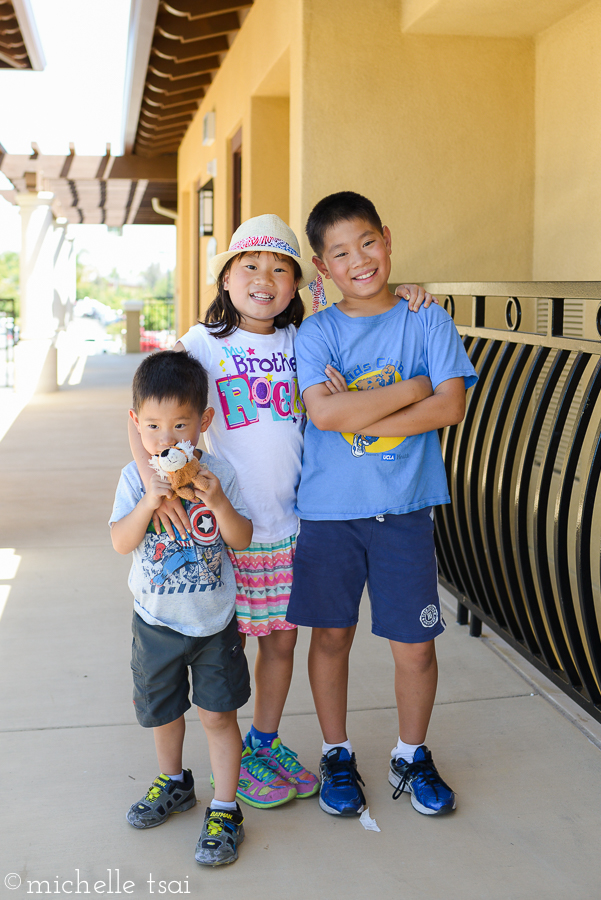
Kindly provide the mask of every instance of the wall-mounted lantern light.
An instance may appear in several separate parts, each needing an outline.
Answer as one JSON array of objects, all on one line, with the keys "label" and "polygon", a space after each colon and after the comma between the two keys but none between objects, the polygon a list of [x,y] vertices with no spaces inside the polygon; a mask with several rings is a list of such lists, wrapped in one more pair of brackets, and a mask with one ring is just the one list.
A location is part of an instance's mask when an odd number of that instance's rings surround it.
[{"label": "wall-mounted lantern light", "polygon": [[213,214],[214,196],[213,181],[211,180],[199,189],[199,230],[200,236],[209,236],[213,235]]}]

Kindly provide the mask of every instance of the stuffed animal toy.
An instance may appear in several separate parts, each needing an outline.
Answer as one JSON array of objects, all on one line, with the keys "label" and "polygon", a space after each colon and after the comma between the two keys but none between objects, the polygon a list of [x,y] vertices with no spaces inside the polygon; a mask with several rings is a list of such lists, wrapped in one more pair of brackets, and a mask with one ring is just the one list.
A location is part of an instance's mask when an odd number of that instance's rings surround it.
[{"label": "stuffed animal toy", "polygon": [[169,448],[153,456],[149,461],[151,465],[163,480],[168,480],[173,490],[179,497],[191,501],[196,501],[195,487],[204,492],[209,486],[209,480],[201,473],[209,471],[206,467],[201,465],[199,461],[194,455],[194,447],[190,441],[178,442],[174,447]]}]

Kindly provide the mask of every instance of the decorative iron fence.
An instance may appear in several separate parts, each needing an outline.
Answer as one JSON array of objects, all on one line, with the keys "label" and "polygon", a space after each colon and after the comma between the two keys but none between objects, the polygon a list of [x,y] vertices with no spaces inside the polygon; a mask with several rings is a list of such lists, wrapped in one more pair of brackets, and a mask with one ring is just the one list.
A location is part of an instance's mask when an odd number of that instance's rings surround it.
[{"label": "decorative iron fence", "polygon": [[14,387],[14,348],[19,339],[18,328],[16,324],[16,302],[14,298],[0,298],[0,387]]},{"label": "decorative iron fence", "polygon": [[601,499],[597,493],[601,468],[601,283],[557,283],[428,284],[453,316],[480,381],[469,393],[465,421],[441,432],[441,443],[453,504],[436,509],[436,539],[441,582],[458,600],[458,622],[470,625],[470,634],[479,636],[483,621],[599,721],[601,717]]},{"label": "decorative iron fence", "polygon": [[140,348],[142,352],[157,350],[171,349],[175,343],[175,326],[174,299],[170,297],[161,297],[159,298],[148,298],[144,300],[144,306],[141,323]]}]

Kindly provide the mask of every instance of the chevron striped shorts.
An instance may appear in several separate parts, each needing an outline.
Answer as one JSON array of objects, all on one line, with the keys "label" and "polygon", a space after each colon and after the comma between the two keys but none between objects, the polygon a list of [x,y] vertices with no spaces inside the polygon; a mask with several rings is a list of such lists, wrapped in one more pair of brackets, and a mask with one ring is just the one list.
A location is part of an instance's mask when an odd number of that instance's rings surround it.
[{"label": "chevron striped shorts", "polygon": [[274,630],[289,630],[298,627],[285,620],[292,583],[292,568],[296,545],[296,534],[286,539],[272,544],[251,543],[245,551],[235,551],[228,547],[228,554],[234,570],[236,582],[236,611],[239,632],[259,636],[270,634]]}]

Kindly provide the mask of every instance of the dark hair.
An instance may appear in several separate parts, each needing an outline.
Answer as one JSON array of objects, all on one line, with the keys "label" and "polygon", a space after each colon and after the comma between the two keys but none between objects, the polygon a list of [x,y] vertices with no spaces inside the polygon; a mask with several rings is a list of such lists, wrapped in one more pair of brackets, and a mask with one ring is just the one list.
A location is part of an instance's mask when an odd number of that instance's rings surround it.
[{"label": "dark hair", "polygon": [[171,351],[154,352],[142,362],[135,373],[132,386],[133,396],[133,408],[137,415],[141,407],[146,401],[153,399],[160,402],[164,400],[175,400],[182,404],[188,404],[202,413],[207,408],[208,392],[208,378],[205,370],[201,364],[187,352]]},{"label": "dark hair", "polygon": [[[228,260],[217,279],[217,295],[206,312],[204,323],[211,331],[215,337],[229,337],[240,325],[242,317],[231,300],[229,291],[224,288],[224,276],[229,272],[234,261],[242,259],[248,253],[241,253]],[[277,315],[274,319],[274,326],[279,329],[285,328],[292,323],[298,328],[302,322],[304,314],[304,305],[297,288],[294,296],[284,311]],[[291,257],[286,254],[285,259],[293,263],[294,278],[300,280],[302,276],[302,272],[297,262]],[[278,259],[283,258],[279,253],[272,254]]]},{"label": "dark hair", "polygon": [[306,226],[306,233],[311,246],[315,254],[321,258],[323,254],[325,245],[325,236],[328,229],[342,221],[348,221],[354,219],[364,219],[382,234],[383,228],[381,220],[374,205],[370,200],[359,194],[351,191],[341,191],[327,196],[317,203],[309,215]]}]

